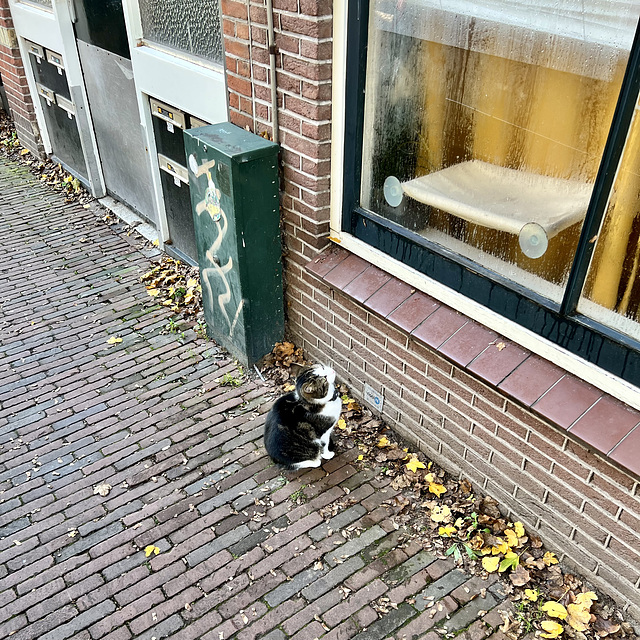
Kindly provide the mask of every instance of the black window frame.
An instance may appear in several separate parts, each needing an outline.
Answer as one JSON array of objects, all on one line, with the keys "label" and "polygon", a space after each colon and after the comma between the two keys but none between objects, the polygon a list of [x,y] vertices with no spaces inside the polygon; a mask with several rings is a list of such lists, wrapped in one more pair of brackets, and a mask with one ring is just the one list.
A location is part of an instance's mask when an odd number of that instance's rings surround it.
[{"label": "black window frame", "polygon": [[640,19],[637,27],[609,132],[602,156],[562,302],[559,304],[415,233],[360,206],[360,196],[364,109],[369,13],[369,0],[348,3],[346,35],[344,171],[342,214],[342,230],[455,291],[632,384],[640,388],[640,342],[577,311],[595,244],[592,240],[600,228],[622,155],[640,91]]}]

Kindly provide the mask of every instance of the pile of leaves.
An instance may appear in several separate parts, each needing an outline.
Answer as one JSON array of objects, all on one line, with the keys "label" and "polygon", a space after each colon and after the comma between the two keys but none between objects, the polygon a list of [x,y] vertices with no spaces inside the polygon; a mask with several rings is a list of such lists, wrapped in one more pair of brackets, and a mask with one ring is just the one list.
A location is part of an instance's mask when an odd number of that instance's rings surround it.
[{"label": "pile of leaves", "polygon": [[563,571],[555,554],[545,549],[540,538],[527,530],[521,522],[512,522],[503,516],[496,501],[489,497],[476,496],[470,482],[465,479],[454,479],[427,459],[421,452],[414,452],[382,422],[348,396],[348,390],[343,389],[343,411],[337,430],[343,448],[358,448],[357,464],[364,468],[374,469],[377,476],[383,475],[391,478],[390,485],[398,493],[385,502],[397,530],[403,531],[440,557],[451,557],[462,568],[473,574],[487,576],[495,573],[502,581],[503,589],[515,604],[513,610],[502,629],[508,637],[515,639],[534,631],[544,638],[571,638],[577,640],[595,640],[599,638],[634,638],[634,631],[611,602],[598,598],[579,577]]},{"label": "pile of leaves", "polygon": [[285,392],[293,390],[294,386],[293,384],[299,368],[297,365],[303,366],[310,363],[304,357],[303,349],[297,347],[291,342],[284,341],[276,343],[271,353],[266,355],[260,362],[260,371],[276,385],[282,388]]},{"label": "pile of leaves", "polygon": [[160,304],[169,308],[173,312],[181,315],[186,318],[194,318],[201,312],[202,290],[200,283],[198,269],[178,260],[163,254],[158,264],[140,277],[140,281],[145,285],[148,295]]},{"label": "pile of leaves", "polygon": [[67,203],[78,202],[88,208],[90,202],[94,200],[93,196],[84,189],[79,180],[65,170],[61,165],[50,160],[43,160],[35,156],[27,149],[22,146],[19,140],[13,123],[5,112],[0,109],[0,150],[4,156],[27,167],[37,177],[55,191],[63,193]]}]

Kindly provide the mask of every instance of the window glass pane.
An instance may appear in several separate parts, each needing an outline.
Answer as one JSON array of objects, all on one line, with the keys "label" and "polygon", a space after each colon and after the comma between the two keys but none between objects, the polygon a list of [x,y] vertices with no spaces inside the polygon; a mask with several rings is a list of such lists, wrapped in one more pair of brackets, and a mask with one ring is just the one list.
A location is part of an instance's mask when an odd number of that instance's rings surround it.
[{"label": "window glass pane", "polygon": [[362,206],[537,292],[559,302],[569,272],[621,84],[640,9],[639,2],[608,2],[604,0],[487,0],[478,3],[465,0],[371,0],[364,126],[361,196]]},{"label": "window glass pane", "polygon": [[28,4],[32,3],[50,8],[52,8],[52,0],[22,0],[23,3]]},{"label": "window glass pane", "polygon": [[145,39],[197,56],[222,64],[223,57],[222,34],[219,4],[219,0],[140,0],[139,4],[144,35]]},{"label": "window glass pane", "polygon": [[598,237],[591,240],[597,242],[582,298],[578,308],[580,312],[640,340],[640,274],[640,120],[637,107],[608,205],[607,213]]}]

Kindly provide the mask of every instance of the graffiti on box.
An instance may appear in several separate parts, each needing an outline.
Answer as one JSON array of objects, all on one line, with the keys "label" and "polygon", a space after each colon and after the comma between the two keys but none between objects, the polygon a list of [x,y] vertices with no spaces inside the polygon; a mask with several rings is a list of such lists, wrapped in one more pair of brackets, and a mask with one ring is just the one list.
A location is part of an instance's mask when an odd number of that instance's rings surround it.
[{"label": "graffiti on box", "polygon": [[228,221],[227,216],[221,206],[220,198],[221,194],[212,177],[211,171],[215,165],[215,160],[210,160],[198,166],[195,172],[196,178],[206,174],[207,180],[207,188],[204,200],[197,203],[195,209],[198,216],[208,214],[215,225],[217,230],[216,238],[206,251],[207,265],[201,268],[202,281],[209,291],[210,300],[214,299],[212,280],[217,278],[222,285],[223,291],[217,297],[217,303],[227,324],[229,337],[233,337],[234,332],[244,305],[244,299],[240,300],[237,308],[233,311],[231,290],[228,275],[234,268],[233,257],[229,257],[224,265],[220,264],[217,254],[228,232]]}]

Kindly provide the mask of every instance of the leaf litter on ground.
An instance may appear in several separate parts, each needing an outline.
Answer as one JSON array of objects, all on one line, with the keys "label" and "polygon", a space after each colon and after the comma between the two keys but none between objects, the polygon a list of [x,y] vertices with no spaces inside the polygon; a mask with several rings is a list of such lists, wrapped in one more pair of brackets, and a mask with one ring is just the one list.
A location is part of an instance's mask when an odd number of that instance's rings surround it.
[{"label": "leaf litter on ground", "polygon": [[[541,538],[518,521],[512,522],[504,516],[497,501],[490,497],[480,495],[466,478],[456,479],[400,438],[378,417],[353,399],[347,386],[342,384],[339,389],[343,399],[343,411],[335,434],[338,450],[357,449],[353,464],[363,470],[370,470],[377,476],[386,476],[397,494],[384,502],[399,535],[399,548],[414,541],[440,558],[452,557],[460,568],[471,574],[485,577],[496,574],[519,616],[506,612],[505,635],[513,640],[521,638],[533,630],[542,637],[576,640],[596,640],[603,638],[638,640],[632,627],[612,600],[602,595],[596,596],[586,581],[561,567],[555,553],[544,548]],[[309,364],[302,351],[291,342],[279,343],[263,361],[263,374],[284,391],[292,389],[295,376],[290,364]],[[319,510],[327,521],[354,503],[348,494]],[[566,609],[568,618],[562,620],[545,613],[545,605],[552,611]],[[379,603],[375,608],[381,616],[390,609]]]}]

